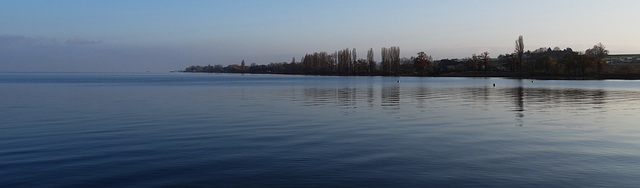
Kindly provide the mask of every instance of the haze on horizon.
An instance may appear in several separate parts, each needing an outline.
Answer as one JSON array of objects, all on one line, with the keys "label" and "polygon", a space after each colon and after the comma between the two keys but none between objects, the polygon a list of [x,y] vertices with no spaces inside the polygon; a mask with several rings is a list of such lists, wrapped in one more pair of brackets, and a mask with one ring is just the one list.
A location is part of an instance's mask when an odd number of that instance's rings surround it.
[{"label": "haze on horizon", "polygon": [[592,0],[560,1],[543,0],[539,1],[434,1],[412,0],[385,1],[349,0],[316,0],[312,1],[284,0],[173,1],[169,0],[147,1],[80,1],[66,0],[52,1],[36,0],[30,1],[9,0],[0,2],[0,72],[128,72],[180,70],[190,65],[238,64],[243,60],[248,63],[290,62],[292,57],[299,59],[307,53],[324,51],[331,52],[349,47],[357,49],[361,57],[372,47],[378,60],[381,47],[400,46],[402,57],[409,57],[423,51],[435,59],[462,58],[488,51],[491,57],[513,52],[514,42],[519,35],[523,36],[526,51],[543,47],[570,47],[577,51],[583,51],[600,42],[613,54],[640,53],[640,25],[634,21],[640,17],[640,1],[623,0],[601,1]]}]

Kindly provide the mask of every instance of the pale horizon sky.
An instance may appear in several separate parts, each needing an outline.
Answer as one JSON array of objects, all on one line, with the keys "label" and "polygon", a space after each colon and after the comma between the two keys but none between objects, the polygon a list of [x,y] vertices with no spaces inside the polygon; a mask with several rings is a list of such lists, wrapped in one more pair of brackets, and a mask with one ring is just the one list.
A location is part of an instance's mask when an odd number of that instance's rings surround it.
[{"label": "pale horizon sky", "polygon": [[462,58],[488,51],[491,57],[513,52],[514,42],[519,35],[523,36],[526,51],[543,47],[571,48],[576,51],[583,51],[600,42],[613,54],[640,54],[640,24],[634,21],[640,17],[640,1],[622,0],[600,1],[592,0],[568,1],[460,0],[438,1],[408,0],[387,1],[367,0],[253,0],[203,1],[153,0],[128,1],[122,0],[97,1],[67,0],[0,0],[0,72],[128,72],[181,70],[190,65],[238,64],[243,60],[248,63],[290,62],[293,56],[299,61],[306,53],[326,51],[331,52],[346,48],[356,48],[360,59],[365,56],[368,49],[372,47],[378,60],[381,47],[399,46],[403,57],[409,57],[423,51],[435,59]]}]

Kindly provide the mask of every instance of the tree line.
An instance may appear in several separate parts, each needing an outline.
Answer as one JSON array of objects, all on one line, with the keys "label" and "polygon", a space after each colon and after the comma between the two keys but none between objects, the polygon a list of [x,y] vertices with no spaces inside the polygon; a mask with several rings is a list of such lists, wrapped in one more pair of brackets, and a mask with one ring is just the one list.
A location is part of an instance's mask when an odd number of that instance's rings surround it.
[{"label": "tree line", "polygon": [[605,60],[609,52],[602,43],[598,43],[584,52],[574,51],[570,48],[562,50],[558,47],[552,48],[540,48],[533,51],[524,51],[524,45],[522,35],[516,40],[514,53],[501,55],[498,58],[499,64],[505,65],[504,67],[507,71],[537,74],[562,75],[604,74],[617,72],[618,70],[608,69],[608,64]]},{"label": "tree line", "polygon": [[400,50],[398,46],[380,48],[381,63],[374,60],[375,53],[372,47],[368,50],[365,58],[358,58],[356,48],[346,48],[330,53],[325,51],[305,54],[300,61],[296,61],[294,56],[290,62],[274,62],[260,65],[253,63],[247,67],[243,59],[240,65],[234,64],[225,66],[221,65],[193,66],[187,67],[183,72],[250,73],[304,74],[315,75],[396,75],[435,76],[455,72],[511,72],[531,74],[563,75],[603,74],[612,72],[604,60],[609,52],[600,42],[584,52],[575,52],[570,48],[561,50],[557,47],[553,49],[549,48],[540,48],[533,51],[525,51],[524,40],[520,35],[515,42],[514,52],[500,55],[496,58],[491,58],[488,52],[483,52],[479,54],[473,54],[469,57],[461,59],[445,59],[434,61],[431,56],[424,52],[420,52],[408,58],[400,56]]},{"label": "tree line", "polygon": [[299,62],[293,57],[291,62],[276,62],[260,65],[253,63],[247,67],[243,59],[240,65],[234,64],[225,66],[221,65],[210,65],[204,66],[194,65],[186,68],[184,72],[250,73],[270,73],[293,74],[332,75],[435,75],[438,69],[432,58],[424,52],[418,53],[416,57],[404,58],[400,58],[400,49],[397,45],[388,48],[384,47],[380,49],[381,62],[375,61],[375,54],[372,47],[367,51],[366,58],[358,58],[357,51],[355,48],[347,48],[330,53],[324,51],[305,54]]}]

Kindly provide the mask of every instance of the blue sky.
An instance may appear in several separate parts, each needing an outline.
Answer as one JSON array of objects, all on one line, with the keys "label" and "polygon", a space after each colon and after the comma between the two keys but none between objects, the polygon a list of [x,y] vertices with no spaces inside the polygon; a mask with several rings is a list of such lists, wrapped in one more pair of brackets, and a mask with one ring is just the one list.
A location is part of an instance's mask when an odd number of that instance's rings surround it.
[{"label": "blue sky", "polygon": [[640,16],[640,1],[588,1],[519,1],[463,0],[436,1],[414,0],[381,1],[373,0],[260,0],[196,1],[161,0],[147,1],[111,0],[107,1],[35,0],[2,0],[0,6],[0,72],[51,71],[91,72],[152,71],[165,71],[181,69],[189,65],[236,64],[242,61],[261,64],[299,59],[306,53],[325,51],[331,52],[349,47],[356,48],[362,57],[369,48],[373,48],[377,58],[381,47],[399,46],[403,57],[413,56],[422,50],[436,59],[449,58],[462,58],[486,51],[493,57],[513,51],[514,41],[519,35],[523,35],[526,50],[534,50],[540,47],[570,47],[576,50],[583,51],[599,42],[603,43],[611,53],[640,53],[640,25],[636,21]]}]

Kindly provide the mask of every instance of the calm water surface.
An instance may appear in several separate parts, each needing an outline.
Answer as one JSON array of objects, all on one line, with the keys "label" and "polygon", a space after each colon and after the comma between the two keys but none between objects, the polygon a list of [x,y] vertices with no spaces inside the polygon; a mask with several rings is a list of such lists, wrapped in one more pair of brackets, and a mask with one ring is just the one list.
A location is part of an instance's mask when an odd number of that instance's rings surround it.
[{"label": "calm water surface", "polygon": [[153,187],[157,186],[256,187],[504,187],[640,187],[640,81],[554,81],[481,78],[339,77],[270,75],[186,74],[27,73],[0,73],[0,187]]}]

